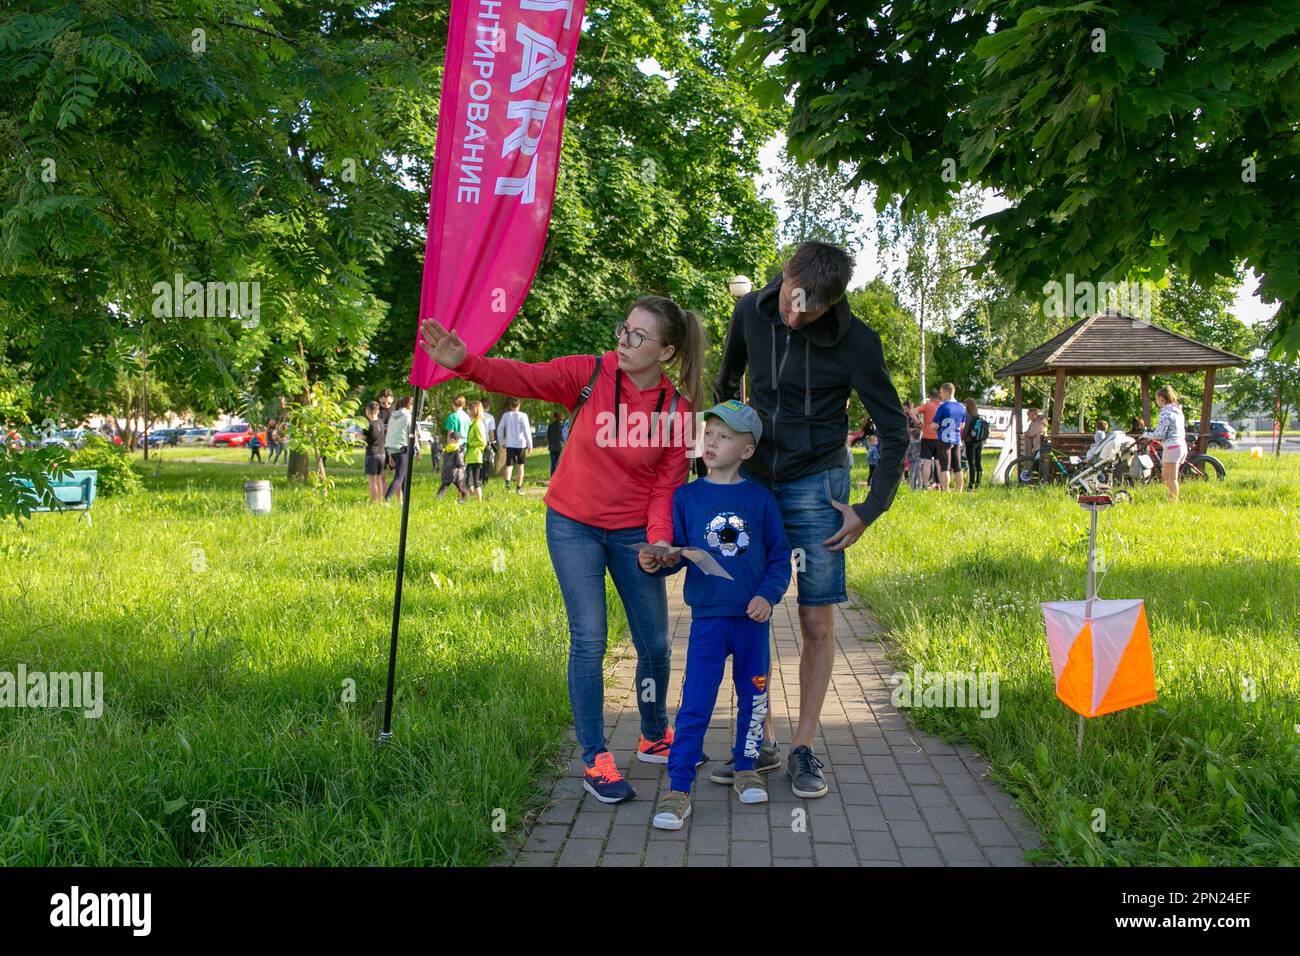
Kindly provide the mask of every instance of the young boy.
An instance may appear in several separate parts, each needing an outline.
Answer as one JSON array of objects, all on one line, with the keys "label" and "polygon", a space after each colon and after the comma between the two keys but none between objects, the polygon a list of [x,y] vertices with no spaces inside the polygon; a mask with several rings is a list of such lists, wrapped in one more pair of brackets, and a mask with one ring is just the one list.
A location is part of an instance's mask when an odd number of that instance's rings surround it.
[{"label": "young boy", "polygon": [[[734,788],[742,803],[767,802],[766,784],[755,769],[768,709],[767,678],[770,664],[769,617],[789,585],[791,553],[774,496],[767,489],[738,477],[740,463],[754,454],[762,427],[755,410],[731,399],[705,411],[702,455],[710,475],[677,488],[673,502],[674,545],[704,549],[732,578],[708,574],[692,563],[687,569],[684,599],[692,610],[685,679],[668,762],[670,789],[660,800],[652,823],[656,828],[679,830],[691,811],[691,792],[728,654],[732,657],[732,674],[738,701],[737,730],[734,750]],[[681,556],[657,559],[643,553],[641,566],[652,573],[674,573],[682,564]]]}]

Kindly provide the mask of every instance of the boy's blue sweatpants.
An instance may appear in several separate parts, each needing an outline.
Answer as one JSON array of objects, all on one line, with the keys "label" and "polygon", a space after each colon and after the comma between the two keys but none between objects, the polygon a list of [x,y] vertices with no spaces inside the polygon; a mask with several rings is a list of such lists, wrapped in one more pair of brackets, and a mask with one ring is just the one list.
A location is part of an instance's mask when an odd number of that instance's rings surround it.
[{"label": "boy's blue sweatpants", "polygon": [[690,791],[696,775],[696,766],[702,755],[704,738],[713,711],[728,655],[733,657],[732,670],[738,703],[737,732],[733,753],[736,771],[753,770],[764,734],[764,721],[768,712],[767,676],[770,662],[769,622],[757,622],[743,616],[693,618],[689,638],[682,700],[677,716],[669,755],[668,770],[672,790]]}]

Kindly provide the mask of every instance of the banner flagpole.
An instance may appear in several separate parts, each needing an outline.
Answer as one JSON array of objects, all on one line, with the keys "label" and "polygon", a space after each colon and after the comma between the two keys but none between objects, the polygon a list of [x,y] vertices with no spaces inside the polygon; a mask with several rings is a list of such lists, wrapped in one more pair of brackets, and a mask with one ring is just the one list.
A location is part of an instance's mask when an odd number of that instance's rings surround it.
[{"label": "banner flagpole", "polygon": [[391,740],[391,721],[393,706],[401,606],[411,492],[415,467],[415,452],[418,445],[418,434],[419,422],[423,417],[425,390],[417,387],[407,451],[407,469],[403,485],[403,496],[395,584],[386,690],[386,695],[384,700],[382,726],[377,735],[376,745],[381,748]]},{"label": "banner flagpole", "polygon": [[[522,306],[542,258],[557,184],[565,109],[587,0],[451,0],[432,178],[418,319],[437,318],[462,338],[469,352],[482,356],[496,343]],[[414,428],[410,443],[411,465],[405,483],[385,700],[376,702],[375,723],[380,747],[392,738],[391,722],[415,438]],[[428,389],[457,376],[439,365],[422,349],[417,331],[409,380],[420,406]]]}]

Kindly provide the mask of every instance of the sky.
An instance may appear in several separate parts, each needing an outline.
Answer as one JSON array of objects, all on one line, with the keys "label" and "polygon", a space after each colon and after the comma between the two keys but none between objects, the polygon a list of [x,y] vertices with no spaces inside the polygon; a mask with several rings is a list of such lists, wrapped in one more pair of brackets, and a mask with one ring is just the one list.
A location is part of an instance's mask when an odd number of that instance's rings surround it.
[{"label": "sky", "polygon": [[[870,191],[864,188],[858,194],[855,206],[863,215],[864,242],[854,251],[857,265],[852,282],[852,287],[860,287],[881,273],[884,264],[876,248],[874,224],[875,214]],[[1242,284],[1238,287],[1234,313],[1247,324],[1252,325],[1267,321],[1276,312],[1277,306],[1266,305],[1251,293],[1260,280],[1253,272],[1248,272]],[[767,142],[759,153],[764,169],[759,181],[762,193],[777,204],[778,217],[784,217],[784,205],[775,179],[780,163],[780,151],[784,144],[784,136],[779,134]],[[1008,204],[1003,198],[990,190],[985,190],[982,216],[1004,209]]]}]

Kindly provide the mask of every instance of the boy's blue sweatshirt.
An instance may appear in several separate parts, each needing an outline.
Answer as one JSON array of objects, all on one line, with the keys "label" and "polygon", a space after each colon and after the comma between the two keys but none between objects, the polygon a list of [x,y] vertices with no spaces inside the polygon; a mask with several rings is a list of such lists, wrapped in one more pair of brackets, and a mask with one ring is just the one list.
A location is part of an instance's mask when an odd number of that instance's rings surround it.
[{"label": "boy's blue sweatshirt", "polygon": [[673,545],[698,547],[708,551],[735,580],[709,575],[685,558],[664,573],[674,573],[685,565],[687,572],[684,597],[694,617],[717,616],[745,616],[751,598],[761,596],[775,607],[788,587],[791,571],[791,551],[775,498],[769,490],[749,480],[720,485],[703,478],[679,486],[673,497]]}]

